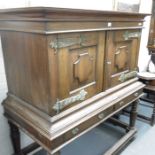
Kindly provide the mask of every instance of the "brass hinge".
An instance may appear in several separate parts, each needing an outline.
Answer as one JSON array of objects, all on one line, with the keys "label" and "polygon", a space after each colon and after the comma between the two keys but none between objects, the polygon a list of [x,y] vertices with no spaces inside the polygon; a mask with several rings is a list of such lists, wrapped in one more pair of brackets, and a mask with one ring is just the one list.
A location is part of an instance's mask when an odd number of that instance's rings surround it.
[{"label": "brass hinge", "polygon": [[79,94],[78,94],[74,96],[72,96],[63,100],[60,101],[58,100],[53,107],[54,110],[58,112],[56,113],[58,113],[64,108],[69,105],[70,105],[75,102],[77,101],[81,101],[86,99],[85,98],[88,93],[87,93],[84,89],[80,91]]},{"label": "brass hinge", "polygon": [[128,80],[137,76],[137,71],[133,71],[131,72],[124,74],[126,73],[121,74],[120,78],[119,76],[119,81],[124,82]]},{"label": "brass hinge", "polygon": [[138,38],[142,35],[141,34],[140,32],[135,32],[129,33],[129,31],[126,31],[123,35],[124,39],[127,40],[133,38]]},{"label": "brass hinge", "polygon": [[77,44],[82,45],[83,45],[83,43],[86,39],[84,35],[80,35],[80,37],[72,37],[68,38],[70,37],[66,38],[68,37],[64,38],[57,38],[51,41],[50,46],[51,48],[55,49],[55,51],[59,48],[63,48],[75,45],[79,45]]}]

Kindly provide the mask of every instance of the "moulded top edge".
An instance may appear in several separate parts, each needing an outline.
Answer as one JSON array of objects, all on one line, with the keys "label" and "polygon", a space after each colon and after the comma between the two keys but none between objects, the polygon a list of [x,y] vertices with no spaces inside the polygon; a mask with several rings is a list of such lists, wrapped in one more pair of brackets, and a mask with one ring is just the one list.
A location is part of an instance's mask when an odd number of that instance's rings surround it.
[{"label": "moulded top edge", "polygon": [[141,13],[123,12],[115,11],[91,10],[77,9],[63,8],[45,7],[24,7],[22,8],[16,8],[4,9],[0,9],[0,20],[11,19],[17,19],[17,18],[22,20],[22,18],[28,18],[39,19],[37,18],[46,19],[65,19],[72,18],[70,19],[85,18],[90,17],[99,19],[106,16],[107,17],[120,17],[122,18],[127,16],[129,18],[143,18],[146,16],[151,15],[149,14]]}]

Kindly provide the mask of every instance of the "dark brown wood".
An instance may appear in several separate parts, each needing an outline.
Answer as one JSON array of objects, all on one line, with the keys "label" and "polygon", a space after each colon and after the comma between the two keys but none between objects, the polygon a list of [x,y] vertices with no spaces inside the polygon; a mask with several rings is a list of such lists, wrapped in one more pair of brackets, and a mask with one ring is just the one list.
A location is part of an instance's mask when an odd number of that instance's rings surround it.
[{"label": "dark brown wood", "polygon": [[126,132],[129,132],[129,124],[126,123],[121,121],[118,119],[112,117],[108,119],[108,123],[109,122],[122,128],[126,130]]},{"label": "dark brown wood", "polygon": [[130,126],[129,124],[130,128],[131,129],[135,128],[135,126],[137,115],[137,107],[139,103],[139,102],[137,99],[136,101],[132,103],[130,117]]},{"label": "dark brown wood", "polygon": [[12,155],[26,155],[39,147],[41,146],[36,143],[35,142],[29,145],[22,149],[21,146],[21,141],[20,132],[18,126],[17,126],[10,121],[7,123],[9,123],[10,129],[10,135],[14,151],[14,154]]},{"label": "dark brown wood", "polygon": [[25,155],[22,153],[20,139],[20,135],[19,128],[11,122],[9,120],[8,124],[9,122],[10,130],[10,135],[13,147],[14,151],[14,155]]},{"label": "dark brown wood", "polygon": [[[146,14],[96,11],[69,9],[64,9],[43,7],[37,7],[33,8],[13,9],[0,10],[0,28],[8,88],[8,92],[7,97],[3,103],[6,117],[31,137],[48,152],[52,153],[58,151],[72,141],[90,130],[114,115],[137,99],[141,96],[144,85],[136,78],[134,73],[137,68],[137,62],[141,30],[143,26],[143,21]],[[133,129],[135,122],[136,106],[133,107],[131,126]]]},{"label": "dark brown wood", "polygon": [[[103,79],[103,74],[104,70],[103,66],[99,66],[104,63],[104,51],[105,33],[103,32],[90,32],[88,33],[82,33],[64,34],[60,34],[54,37],[53,39],[53,36],[48,37],[49,43],[54,39],[58,39],[57,40],[59,45],[60,44],[61,46],[61,42],[65,42],[65,40],[68,40],[72,44],[71,46],[67,46],[67,41],[66,42],[66,48],[58,48],[56,52],[53,56],[54,59],[57,59],[57,71],[56,71],[58,75],[53,75],[58,77],[57,78],[57,85],[60,85],[59,89],[57,93],[57,98],[55,98],[55,102],[56,100],[57,99],[62,100],[77,94],[79,90],[84,89],[87,93],[85,100],[86,99],[87,99],[102,91],[103,85],[102,81]],[[49,51],[50,56],[53,51],[52,47]],[[79,42],[82,38],[83,40],[79,46],[78,40]],[[80,102],[76,102],[76,104],[72,104],[68,107],[75,105]],[[53,112],[52,105],[51,107],[51,111]],[[53,74],[52,71],[51,74]]]},{"label": "dark brown wood", "polygon": [[152,127],[155,123],[155,102],[153,106],[153,111],[152,116],[151,123]]},{"label": "dark brown wood", "polygon": [[[147,94],[145,95],[144,95],[139,99],[146,102],[150,104],[151,105],[147,105],[148,108],[149,106],[152,110],[153,111],[152,114],[151,118],[147,117],[148,116],[138,114],[138,117],[145,121],[145,120],[151,122],[149,123],[153,126],[155,123],[155,89],[154,82],[155,80],[140,79],[142,78],[139,79],[142,80],[146,85],[144,89],[142,90]],[[143,104],[142,106],[144,106]]]},{"label": "dark brown wood", "polygon": [[[40,8],[35,8],[13,9],[1,10],[0,17],[0,26],[1,34],[5,65],[9,91],[8,95],[13,95],[40,110],[46,112],[49,116],[54,116],[59,111],[53,110],[53,107],[58,101],[78,94],[81,89],[85,89],[87,93],[85,100],[101,92],[106,89],[122,83],[119,79],[123,72],[131,72],[137,68],[137,60],[140,36],[131,36],[131,34],[140,33],[142,26],[145,14],[125,13],[126,14],[112,12],[92,11],[87,11],[50,8]],[[126,29],[124,30],[106,32],[104,31],[113,29]],[[70,104],[65,110],[80,103],[79,101],[74,104]],[[36,31],[44,31],[44,34],[36,34]],[[94,22],[98,17],[102,21]],[[111,67],[108,67],[108,61],[111,61]],[[86,19],[91,19],[91,23],[86,22]],[[128,23],[126,23],[126,15],[128,15]],[[115,50],[115,55],[110,52]],[[85,21],[78,21],[81,19]],[[17,29],[15,30],[12,26],[13,26]],[[110,56],[104,57],[109,54]],[[70,15],[72,11],[72,17]],[[8,29],[7,27],[11,25]]]},{"label": "dark brown wood", "polygon": [[[86,19],[89,21],[105,20],[106,19],[102,17],[106,17],[107,20],[110,20],[119,21],[120,18],[126,16],[130,19],[126,19],[126,21],[143,21],[143,19],[146,15],[150,15],[148,14],[141,14],[126,12],[105,11],[89,10],[75,9],[61,8],[43,7],[33,7],[29,8],[24,8],[6,9],[1,9],[0,13],[1,15],[1,20],[8,20],[12,19],[17,20],[41,21],[39,20],[46,21],[48,20],[53,21],[51,20],[58,21],[62,21],[66,20],[71,21],[81,21],[85,19]],[[107,18],[108,15],[111,18],[109,19]],[[117,16],[117,18],[114,18],[114,16]],[[19,14],[20,12],[20,16]],[[11,18],[10,16],[11,14]]]},{"label": "dark brown wood", "polygon": [[152,105],[149,107],[153,109],[152,115],[151,118],[141,115],[143,116],[140,116],[142,118],[143,117],[143,119],[150,120],[150,124],[153,126],[155,123],[155,86],[149,85],[147,85],[144,90],[144,92],[145,92],[150,95],[146,97],[148,98],[145,97],[144,99],[144,97],[140,99],[142,100],[152,104]]},{"label": "dark brown wood", "polygon": [[137,116],[137,112],[138,100],[135,101],[131,104],[132,106],[130,113],[129,124],[127,124],[115,118],[110,118],[109,120],[112,124],[120,126],[120,127],[125,129],[127,133],[112,147],[105,153],[103,154],[106,155],[115,155],[120,153],[131,140],[133,140],[134,136],[135,135],[137,131],[135,127],[135,124]]},{"label": "dark brown wood", "polygon": [[42,35],[37,35],[29,34],[14,32],[2,32],[2,40],[4,55],[5,65],[6,69],[6,73],[8,84],[9,94],[13,94],[22,100],[29,104],[31,104],[39,109],[48,113],[49,99],[48,66],[46,62],[47,62],[48,57],[46,52],[42,52],[46,50],[46,37]]},{"label": "dark brown wood", "polygon": [[[153,116],[154,111],[153,110],[152,115],[151,117],[148,117],[143,114],[141,114],[137,113],[137,119],[146,123],[148,123],[153,126],[155,124],[154,119],[154,114]],[[131,112],[132,111],[126,110],[128,109],[123,109],[122,113],[125,115],[129,116]],[[150,108],[154,110],[154,105],[153,103],[153,107],[148,105],[142,104],[139,105],[144,106],[145,106]]]},{"label": "dark brown wood", "polygon": [[127,144],[129,144],[130,141],[132,141],[137,131],[136,129],[132,129],[124,136],[112,147],[107,151],[103,154],[106,155],[119,155],[120,153],[124,148]]},{"label": "dark brown wood", "polygon": [[[106,55],[106,59],[107,61],[105,62],[107,75],[106,82],[106,87],[109,88],[124,82],[124,80],[121,80],[121,76],[123,76],[123,75],[137,70],[137,66],[138,54],[139,49],[140,37],[139,36],[141,32],[138,30],[121,30],[119,31],[114,31],[116,32],[111,31],[106,35],[108,35],[107,38]],[[137,37],[126,38],[125,36],[127,36],[131,34],[137,34]]]},{"label": "dark brown wood", "polygon": [[22,148],[22,151],[23,155],[28,155],[26,154],[33,152],[31,151],[35,150],[41,146],[37,143],[35,142],[29,145],[24,148]]},{"label": "dark brown wood", "polygon": [[137,117],[143,120],[145,120],[151,122],[152,119],[146,116],[139,114],[137,114]]},{"label": "dark brown wood", "polygon": [[[47,130],[46,128],[45,128],[48,124],[44,122],[42,118],[35,114],[29,109],[25,108],[25,111],[20,111],[22,107],[17,106],[15,102],[11,102],[11,107],[9,106],[6,110],[5,108],[7,118],[11,119],[12,121],[12,118],[16,117],[16,121],[19,125],[20,124],[25,120],[25,115],[27,118],[26,120],[32,120],[30,121],[34,124],[33,126],[28,123],[24,122],[20,128],[24,131],[26,130],[33,139],[38,141],[40,145],[42,145],[45,149],[52,150],[56,149],[60,147],[64,144],[69,142],[76,137],[80,136],[94,127],[98,125],[109,118],[110,117],[129,105],[138,98],[139,95],[141,95],[143,86],[139,85],[142,87],[140,92],[138,87],[139,83],[138,84],[138,85],[133,84],[130,86],[135,86],[130,88],[130,89],[125,87],[124,89],[120,90],[122,92],[128,97],[124,98],[123,99],[123,104],[121,98],[119,98],[120,100],[116,102],[118,103],[112,102],[112,104],[109,100],[109,104],[106,107],[100,108],[99,112],[97,112],[97,114],[90,116],[86,120],[80,119],[80,121],[78,125],[76,123],[73,127],[72,125],[70,129],[64,133],[62,129],[59,134],[61,135],[54,139],[53,140],[49,129],[48,133],[42,131]],[[8,109],[13,109],[19,113],[21,112],[20,117],[15,114],[11,113],[9,113]],[[98,105],[104,104],[107,101],[103,99],[102,101],[98,102]],[[76,118],[72,117],[75,115],[73,114],[67,118],[69,120],[74,118],[76,121]],[[89,113],[91,107],[87,107],[86,112],[91,114],[90,111]],[[113,95],[115,96],[120,92],[118,91]],[[109,99],[112,101],[113,100],[109,94]],[[74,135],[74,130],[79,130]],[[81,113],[80,117],[81,116],[84,116],[82,115],[86,113]],[[38,133],[43,135],[39,137]],[[62,125],[65,125],[65,123],[61,122]],[[136,97],[135,94],[139,94]],[[41,122],[39,123],[39,127],[37,122]],[[136,93],[135,90],[138,89]],[[75,113],[78,114],[78,111]],[[73,120],[73,122],[77,122],[75,121]],[[47,138],[49,135],[49,139]],[[134,91],[133,92],[133,93],[130,92]],[[39,129],[42,128],[42,130]],[[125,95],[120,95],[123,96]],[[52,126],[54,125],[53,123]],[[62,127],[63,128],[66,126]]]}]

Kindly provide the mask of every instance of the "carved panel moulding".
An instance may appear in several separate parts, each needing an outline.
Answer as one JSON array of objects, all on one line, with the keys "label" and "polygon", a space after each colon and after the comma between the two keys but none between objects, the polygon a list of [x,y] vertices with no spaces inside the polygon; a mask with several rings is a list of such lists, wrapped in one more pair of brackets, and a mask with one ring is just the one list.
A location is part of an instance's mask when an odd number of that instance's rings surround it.
[{"label": "carved panel moulding", "polygon": [[80,54],[78,59],[74,64],[74,77],[78,79],[80,81],[78,82],[83,82],[87,80],[89,76],[92,72],[93,66],[93,58],[88,55],[90,54],[86,53],[82,53],[84,54]]}]

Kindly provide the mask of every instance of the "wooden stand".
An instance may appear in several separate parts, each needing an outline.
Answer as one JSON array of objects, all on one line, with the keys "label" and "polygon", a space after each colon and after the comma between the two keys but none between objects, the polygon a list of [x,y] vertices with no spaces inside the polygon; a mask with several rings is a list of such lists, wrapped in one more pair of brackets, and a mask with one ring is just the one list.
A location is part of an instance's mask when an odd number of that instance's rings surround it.
[{"label": "wooden stand", "polygon": [[[155,95],[154,96],[155,92],[155,86],[147,86],[144,88],[144,92],[148,94],[145,96],[143,96],[139,99],[142,101],[144,101],[150,104],[151,105],[147,105],[140,103],[140,105],[145,106],[151,108],[153,112],[152,111],[152,116],[150,117],[148,117],[143,114],[137,114],[137,118],[142,121],[147,122],[149,122],[151,126],[154,126],[155,122]],[[123,112],[123,114],[127,115],[130,114],[130,111],[126,109],[124,109]],[[152,95],[154,98],[151,98],[151,94]]]},{"label": "wooden stand", "polygon": [[120,153],[124,148],[134,137],[137,131],[135,127],[135,124],[137,116],[137,110],[138,100],[132,103],[132,107],[130,115],[129,125],[123,122],[119,121],[119,120],[114,118],[110,118],[110,120],[109,121],[115,125],[117,125],[125,129],[127,133],[112,147],[107,151],[103,154],[106,155],[114,155]]},{"label": "wooden stand", "polygon": [[[107,151],[104,155],[112,155],[116,154],[122,150],[134,137],[137,131],[135,128],[135,124],[137,115],[137,109],[138,101],[136,101],[132,103],[132,108],[131,110],[129,124],[122,122],[115,118],[110,118],[108,121],[115,125],[117,125],[125,129],[127,133],[113,146],[112,147],[112,148]],[[39,147],[40,146],[36,143],[31,144],[25,148],[21,149],[20,140],[20,133],[18,127],[11,122],[9,122],[11,134],[11,138],[14,150],[14,155],[25,155],[29,153],[35,149]],[[52,155],[58,155],[62,154],[60,152],[56,152],[56,153]],[[51,155],[51,154],[47,152],[47,155]]]},{"label": "wooden stand", "polygon": [[14,155],[23,155],[21,148],[20,138],[20,134],[19,130],[17,126],[10,122],[9,121],[10,129],[10,135],[13,146],[14,151]]},{"label": "wooden stand", "polygon": [[[150,96],[149,99],[147,94],[147,97],[142,97],[141,100],[147,102],[151,104],[150,106],[146,106],[152,108],[153,110],[151,118],[140,114],[138,114],[138,117],[142,119],[143,120],[149,121],[152,126],[155,124],[155,97],[154,99],[150,99]],[[154,94],[155,93],[155,89],[154,92],[148,92],[148,94]]]}]

